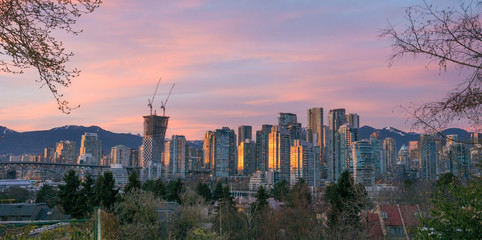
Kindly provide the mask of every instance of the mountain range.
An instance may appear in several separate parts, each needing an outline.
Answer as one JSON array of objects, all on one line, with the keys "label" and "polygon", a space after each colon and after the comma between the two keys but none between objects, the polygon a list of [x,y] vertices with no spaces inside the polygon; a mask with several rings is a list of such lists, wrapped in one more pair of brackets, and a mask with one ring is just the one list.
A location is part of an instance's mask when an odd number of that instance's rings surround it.
[{"label": "mountain range", "polygon": [[[0,126],[0,155],[17,155],[25,153],[34,154],[42,153],[45,148],[51,146],[55,148],[56,142],[63,140],[75,141],[78,152],[80,148],[81,137],[85,132],[93,133],[97,133],[101,139],[103,152],[108,154],[112,147],[120,144],[137,149],[142,143],[142,136],[123,133],[114,133],[103,129],[97,126],[92,126],[88,127],[82,126],[68,125],[62,127],[54,128],[49,130],[22,132],[17,132],[6,127]],[[388,137],[394,138],[397,144],[397,149],[400,149],[402,145],[408,145],[408,141],[418,141],[420,133],[410,132],[405,132],[391,127],[387,127],[382,129],[378,129],[368,126],[363,126],[360,129],[360,139],[368,139],[373,132],[377,132],[382,140]],[[462,129],[456,128],[451,128],[443,131],[442,134],[457,134],[462,138],[468,136],[468,132]],[[188,142],[189,146],[199,149],[202,149],[203,144],[202,140],[193,140]]]}]

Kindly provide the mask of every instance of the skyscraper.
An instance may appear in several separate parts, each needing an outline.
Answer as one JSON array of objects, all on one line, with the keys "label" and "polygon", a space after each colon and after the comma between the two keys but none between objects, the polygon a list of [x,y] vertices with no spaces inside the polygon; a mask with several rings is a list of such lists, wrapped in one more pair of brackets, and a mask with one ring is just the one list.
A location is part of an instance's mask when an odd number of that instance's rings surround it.
[{"label": "skyscraper", "polygon": [[186,152],[186,140],[184,136],[180,135],[173,135],[172,138],[166,146],[165,157],[165,163],[168,170],[167,178],[171,179],[184,178],[187,176]]},{"label": "skyscraper", "polygon": [[298,123],[296,114],[290,113],[279,113],[280,115],[278,119],[278,126],[281,128],[287,129],[288,130],[290,135],[291,143],[296,139],[301,139],[305,140],[306,138],[306,132],[302,128],[301,123]]},{"label": "skyscraper", "polygon": [[352,113],[350,113],[346,115],[346,120],[348,124],[357,129],[361,128],[360,127],[360,119],[358,114]]},{"label": "skyscraper", "polygon": [[294,185],[302,178],[306,181],[307,186],[318,186],[319,178],[319,169],[320,165],[318,161],[319,157],[319,148],[318,146],[303,140],[296,139],[290,149],[290,185]]},{"label": "skyscraper", "polygon": [[338,130],[335,134],[335,142],[340,143],[335,145],[335,152],[338,154],[335,154],[335,178],[338,179],[341,175],[344,170],[347,169],[352,173],[353,169],[353,162],[350,156],[350,151],[351,151],[350,147],[353,142],[357,141],[359,137],[358,134],[358,129],[355,128],[348,124],[343,124]]},{"label": "skyscraper", "polygon": [[437,170],[438,154],[438,150],[437,141],[433,135],[422,134],[420,137],[418,144],[419,159],[420,177],[421,179],[430,180],[437,180]]},{"label": "skyscraper", "polygon": [[75,163],[76,157],[76,143],[73,141],[64,140],[66,141],[61,141],[56,143],[56,150],[54,156],[54,158],[55,162],[60,163]]},{"label": "skyscraper", "polygon": [[246,140],[247,138],[250,142],[252,139],[252,126],[244,125],[242,125],[238,127],[238,141],[237,143],[238,145]]},{"label": "skyscraper", "polygon": [[214,175],[217,177],[226,177],[234,175],[236,172],[237,168],[236,143],[236,136],[233,129],[232,130],[227,127],[223,127],[222,129],[217,129],[214,134]]},{"label": "skyscraper", "polygon": [[256,170],[263,171],[267,171],[268,169],[268,160],[269,138],[269,132],[270,134],[272,127],[273,129],[273,125],[265,125],[267,124],[263,125],[262,126],[261,130],[257,131],[256,132]]},{"label": "skyscraper", "polygon": [[131,150],[129,147],[122,145],[118,145],[111,148],[111,160],[113,164],[120,164],[125,167],[127,166],[131,166]]},{"label": "skyscraper", "polygon": [[203,144],[203,154],[204,154],[203,158],[204,164],[204,168],[212,171],[214,167],[214,133],[211,131],[207,131],[205,134]]},{"label": "skyscraper", "polygon": [[101,142],[99,138],[97,133],[85,133],[83,136],[82,134],[80,151],[79,158],[79,164],[89,164],[100,165],[100,161],[102,156]]},{"label": "skyscraper", "polygon": [[381,142],[380,141],[380,136],[377,132],[373,132],[370,136],[370,143],[373,147],[374,161],[374,168],[375,176],[378,180],[379,179],[381,178],[382,174],[384,174],[386,170],[385,169],[384,161],[382,151],[383,153],[383,146]]},{"label": "skyscraper", "polygon": [[339,139],[336,135],[340,126],[341,126],[347,122],[346,120],[345,109],[331,109],[328,114],[328,126],[330,134],[327,138],[329,145],[325,145],[325,158],[328,168],[328,178],[332,181],[336,181],[338,177],[336,165],[336,160],[341,152],[338,152],[341,147]]},{"label": "skyscraper", "polygon": [[288,130],[282,127],[278,126],[274,126],[269,134],[268,162],[268,170],[275,173],[275,183],[284,179],[289,182],[290,172],[290,134]]},{"label": "skyscraper", "polygon": [[390,137],[388,137],[384,139],[383,144],[383,150],[384,158],[383,156],[384,164],[384,169],[387,171],[391,171],[393,167],[396,163],[397,156],[396,147],[396,140]]},{"label": "skyscraper", "polygon": [[356,183],[360,183],[366,186],[373,186],[375,183],[375,175],[374,166],[375,156],[373,147],[368,140],[362,140],[354,142],[351,146],[353,162],[353,175]]},{"label": "skyscraper", "polygon": [[470,177],[471,165],[471,159],[470,148],[467,143],[463,143],[458,141],[458,135],[447,135],[448,140],[446,145],[444,148],[444,154],[446,158],[447,162],[447,167],[450,172],[456,176],[460,178],[465,178],[467,181]]},{"label": "skyscraper", "polygon": [[[308,130],[307,135],[307,141],[316,145],[320,147],[320,149],[323,149],[323,138],[324,140],[323,131],[323,108],[312,108],[307,110],[307,126]],[[314,137],[315,134],[315,139]],[[316,143],[315,141],[316,138]]]},{"label": "skyscraper", "polygon": [[152,115],[144,116],[144,126],[143,149],[142,153],[143,157],[144,174],[143,179],[156,179],[161,177],[162,169],[162,155],[164,151],[164,142],[165,134],[167,129],[169,117],[167,116],[159,116],[154,114]]},{"label": "skyscraper", "polygon": [[256,146],[255,142],[248,140],[250,139],[244,139],[246,140],[238,144],[238,174],[240,174],[248,176],[252,174],[252,173],[256,171]]}]

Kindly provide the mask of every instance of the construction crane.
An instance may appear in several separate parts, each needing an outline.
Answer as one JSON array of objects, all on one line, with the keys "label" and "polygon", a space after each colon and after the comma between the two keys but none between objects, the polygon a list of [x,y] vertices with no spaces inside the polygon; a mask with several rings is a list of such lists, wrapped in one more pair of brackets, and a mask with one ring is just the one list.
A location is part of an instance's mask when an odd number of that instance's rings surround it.
[{"label": "construction crane", "polygon": [[165,107],[170,96],[175,85],[176,84],[173,84],[167,97],[165,101],[161,101],[161,108],[163,111],[163,116],[165,116]]},{"label": "construction crane", "polygon": [[154,101],[154,99],[156,95],[160,82],[162,78],[163,77],[161,77],[158,82],[153,96],[152,99],[148,99],[148,106],[150,109],[150,115],[152,115],[152,108],[153,108],[152,104]]}]

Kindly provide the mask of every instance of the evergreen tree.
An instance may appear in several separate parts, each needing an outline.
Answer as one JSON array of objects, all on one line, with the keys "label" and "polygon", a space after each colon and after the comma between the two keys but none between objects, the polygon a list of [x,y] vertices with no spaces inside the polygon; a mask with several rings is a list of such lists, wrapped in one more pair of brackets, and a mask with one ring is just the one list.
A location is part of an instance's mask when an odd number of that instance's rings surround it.
[{"label": "evergreen tree", "polygon": [[290,206],[293,207],[308,207],[311,202],[311,196],[310,191],[304,179],[302,177],[292,188],[289,193],[288,201]]},{"label": "evergreen tree", "polygon": [[82,200],[80,197],[79,189],[80,187],[80,182],[79,178],[74,170],[69,170],[67,174],[64,177],[65,185],[59,185],[59,192],[58,194],[60,202],[64,210],[67,214],[71,214],[75,218],[81,218],[84,213],[82,207]]},{"label": "evergreen tree", "polygon": [[166,189],[164,184],[161,179],[156,179],[158,180],[148,180],[145,182],[144,183],[141,188],[145,191],[149,191],[153,193],[154,195],[160,199],[161,199],[165,198],[166,194]]},{"label": "evergreen tree", "polygon": [[183,190],[183,186],[184,187],[182,182],[179,178],[178,180],[172,180],[168,183],[167,187],[166,200],[171,201],[175,201],[181,204],[182,204],[182,202],[180,196]]},{"label": "evergreen tree", "polygon": [[286,201],[289,193],[289,185],[287,181],[283,179],[284,180],[282,180],[274,185],[273,189],[271,189],[270,194],[273,197],[278,201]]},{"label": "evergreen tree", "polygon": [[263,211],[268,208],[268,203],[267,199],[269,198],[268,192],[266,190],[263,186],[260,186],[255,196],[256,197],[256,201],[251,205],[251,211],[255,213],[259,213]]},{"label": "evergreen tree", "polygon": [[91,174],[87,174],[87,175],[84,180],[85,181],[81,183],[82,188],[80,191],[80,201],[82,201],[84,206],[83,207],[85,214],[87,217],[87,213],[92,211],[94,207],[99,206],[99,202],[97,200],[95,190],[94,188],[95,184],[95,180],[93,179]]},{"label": "evergreen tree", "polygon": [[128,193],[133,192],[131,191],[137,190],[141,188],[141,183],[138,177],[137,172],[138,171],[133,171],[129,176],[128,180],[128,184],[125,187],[125,192]]},{"label": "evergreen tree", "polygon": [[212,196],[213,201],[217,201],[221,198],[223,191],[223,186],[221,182],[217,182],[217,183],[214,189]]},{"label": "evergreen tree", "polygon": [[212,199],[212,195],[208,185],[204,183],[200,182],[199,182],[196,188],[196,193],[203,197],[206,202],[210,202]]},{"label": "evergreen tree", "polygon": [[102,206],[108,209],[110,209],[116,201],[117,199],[117,195],[119,191],[118,189],[114,189],[115,185],[115,180],[114,180],[112,172],[108,171],[107,171],[103,173],[105,174],[99,176],[96,181],[95,186],[96,199],[99,203]]},{"label": "evergreen tree", "polygon": [[46,203],[48,207],[52,208],[53,207],[57,204],[58,198],[58,194],[56,190],[50,185],[46,184],[43,184],[36,196],[36,198],[35,202],[38,203]]}]

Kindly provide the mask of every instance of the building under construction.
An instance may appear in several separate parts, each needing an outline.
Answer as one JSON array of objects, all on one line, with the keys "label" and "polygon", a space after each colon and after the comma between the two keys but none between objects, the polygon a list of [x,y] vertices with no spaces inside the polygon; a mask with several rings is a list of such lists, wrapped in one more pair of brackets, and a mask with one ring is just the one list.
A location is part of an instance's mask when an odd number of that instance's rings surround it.
[{"label": "building under construction", "polygon": [[155,179],[161,177],[161,172],[162,165],[161,161],[164,150],[164,142],[165,134],[167,129],[169,117],[167,116],[160,116],[153,114],[155,115],[150,115],[144,116],[144,126],[143,149],[142,153],[143,159],[143,166],[148,172],[144,175],[149,179]]}]

